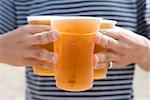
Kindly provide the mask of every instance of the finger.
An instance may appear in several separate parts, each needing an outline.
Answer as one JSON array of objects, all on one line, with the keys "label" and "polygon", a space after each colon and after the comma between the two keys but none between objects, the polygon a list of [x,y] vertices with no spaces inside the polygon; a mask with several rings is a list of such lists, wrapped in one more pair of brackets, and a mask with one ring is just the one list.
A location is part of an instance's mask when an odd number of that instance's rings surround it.
[{"label": "finger", "polygon": [[96,64],[100,63],[101,61],[101,63],[104,62],[108,62],[108,58],[106,54],[107,53],[97,53],[96,55],[95,53],[97,63]]},{"label": "finger", "polygon": [[26,32],[30,34],[34,34],[43,32],[44,31],[50,31],[51,29],[51,27],[47,25],[26,25],[24,26],[19,28],[22,32]]},{"label": "finger", "polygon": [[50,31],[44,32],[35,34],[32,36],[28,42],[33,45],[40,45],[49,43],[55,41],[57,41],[59,38],[58,32],[56,30],[52,30]]},{"label": "finger", "polygon": [[112,68],[116,68],[119,69],[124,67],[126,65],[124,64],[123,64],[117,61],[112,61]]},{"label": "finger", "polygon": [[126,30],[118,27],[116,27],[112,29],[101,30],[100,32],[103,34],[113,38],[117,40],[120,40],[128,38],[128,36],[124,33],[126,32],[130,33]]},{"label": "finger", "polygon": [[57,54],[50,52],[44,49],[33,49],[35,48],[28,50],[29,52],[28,56],[33,58],[37,58],[36,59],[45,61],[55,63],[57,62],[58,58]]},{"label": "finger", "polygon": [[35,66],[40,67],[47,68],[51,70],[54,70],[54,64],[42,61],[36,59],[30,58],[26,58],[28,59],[25,59],[23,63],[25,64],[23,65],[30,66]]},{"label": "finger", "polygon": [[107,68],[109,65],[108,61],[107,63],[98,63],[95,68],[96,69],[100,69]]},{"label": "finger", "polygon": [[107,52],[103,53],[99,53],[95,54],[95,55],[97,59],[97,63],[100,63],[112,61],[116,61],[120,60],[120,55],[110,52]]},{"label": "finger", "polygon": [[117,51],[120,50],[119,45],[120,45],[117,40],[116,40],[113,38],[106,35],[101,34],[103,33],[98,32],[96,35],[96,43],[101,46],[107,48]]}]

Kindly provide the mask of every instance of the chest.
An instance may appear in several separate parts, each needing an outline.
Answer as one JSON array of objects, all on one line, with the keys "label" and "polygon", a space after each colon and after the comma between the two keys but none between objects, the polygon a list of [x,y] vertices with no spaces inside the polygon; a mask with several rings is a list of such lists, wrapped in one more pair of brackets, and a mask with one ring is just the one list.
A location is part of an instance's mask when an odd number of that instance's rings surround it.
[{"label": "chest", "polygon": [[16,7],[17,13],[17,22],[18,26],[28,23],[26,21],[26,16],[37,15],[53,15],[72,16],[90,16],[99,17],[103,17],[107,19],[110,19],[118,21],[118,25],[124,27],[128,28],[134,31],[134,29],[136,26],[136,7],[134,1],[135,0],[30,0],[32,1],[26,0],[29,2],[18,2],[17,9]]}]

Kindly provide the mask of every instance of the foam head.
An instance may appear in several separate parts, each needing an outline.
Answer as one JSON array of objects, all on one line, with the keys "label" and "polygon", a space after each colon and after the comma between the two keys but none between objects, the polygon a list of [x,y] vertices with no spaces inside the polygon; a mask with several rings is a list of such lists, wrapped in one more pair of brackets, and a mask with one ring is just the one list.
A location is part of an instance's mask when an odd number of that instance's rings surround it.
[{"label": "foam head", "polygon": [[68,16],[64,17],[58,17],[51,20],[52,27],[56,29],[61,32],[78,33],[76,34],[89,33],[96,32],[99,28],[100,20],[101,22],[102,18],[91,17],[75,16]]}]

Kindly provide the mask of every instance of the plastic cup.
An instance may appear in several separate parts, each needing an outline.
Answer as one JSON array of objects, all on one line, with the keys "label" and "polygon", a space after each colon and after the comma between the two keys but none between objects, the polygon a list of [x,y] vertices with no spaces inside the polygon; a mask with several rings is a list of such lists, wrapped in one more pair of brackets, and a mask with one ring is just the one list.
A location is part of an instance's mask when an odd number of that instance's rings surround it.
[{"label": "plastic cup", "polygon": [[[105,78],[107,75],[108,68],[107,68],[103,66],[97,66],[101,69],[94,69],[94,79],[97,80]],[[100,23],[100,30],[111,29],[115,27],[113,26],[115,26],[117,22],[113,20],[105,20],[103,19]],[[95,46],[94,53],[103,53],[107,51],[107,48],[101,46],[96,44]]]},{"label": "plastic cup", "polygon": [[[57,17],[58,16],[29,16],[27,17],[28,23],[28,24],[33,25],[47,25],[51,26],[51,24],[50,20]],[[54,76],[54,71],[52,70],[47,69],[49,68],[44,68],[40,66],[32,66],[33,70],[33,71],[36,75],[45,76]],[[53,52],[53,42],[43,45],[39,45],[40,48],[43,48],[51,52]],[[53,64],[50,62],[49,62],[49,63]]]},{"label": "plastic cup", "polygon": [[89,17],[67,17],[63,18],[59,18],[51,21],[52,23],[52,27],[57,30],[58,30],[60,34],[60,38],[59,41],[55,42],[54,45],[54,52],[58,54],[59,55],[59,59],[57,64],[55,66],[55,74],[56,86],[61,89],[63,90],[75,92],[80,91],[84,91],[89,89],[92,88],[93,84],[94,77],[93,56],[95,41],[95,36],[99,29],[100,20],[99,18]]}]

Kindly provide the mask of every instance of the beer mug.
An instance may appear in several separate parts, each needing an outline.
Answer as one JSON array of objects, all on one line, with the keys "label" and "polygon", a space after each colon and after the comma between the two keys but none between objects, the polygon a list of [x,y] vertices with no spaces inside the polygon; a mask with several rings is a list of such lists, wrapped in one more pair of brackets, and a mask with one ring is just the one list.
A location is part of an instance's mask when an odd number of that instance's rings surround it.
[{"label": "beer mug", "polygon": [[58,18],[51,21],[51,27],[59,31],[60,36],[59,40],[56,42],[54,42],[54,52],[57,53],[59,57],[58,62],[55,66],[55,74],[56,86],[61,89],[63,90],[75,92],[80,91],[84,91],[89,89],[92,88],[93,84],[94,77],[93,57],[94,53],[95,37],[95,36],[99,29],[100,19],[101,18],[87,17],[65,17],[63,18]]},{"label": "beer mug", "polygon": [[[28,24],[33,25],[47,25],[51,26],[51,24],[50,20],[53,18],[55,18],[55,16],[29,16],[27,17],[28,23]],[[36,75],[45,76],[54,76],[54,71],[52,70],[47,69],[49,68],[45,68],[38,66],[33,66],[32,65],[33,71]],[[53,52],[53,42],[43,45],[39,45],[40,48],[43,48],[51,52]]]},{"label": "beer mug", "polygon": [[[96,80],[105,78],[107,75],[107,70],[108,68],[101,66],[98,67],[101,69],[94,69],[94,79]],[[114,26],[115,26],[117,22],[112,20],[105,20],[103,19],[100,23],[100,29],[98,30],[102,30],[114,28]],[[100,46],[96,44],[95,46],[94,53],[103,53],[107,51],[107,48]],[[100,68],[101,67],[103,68]]]}]

